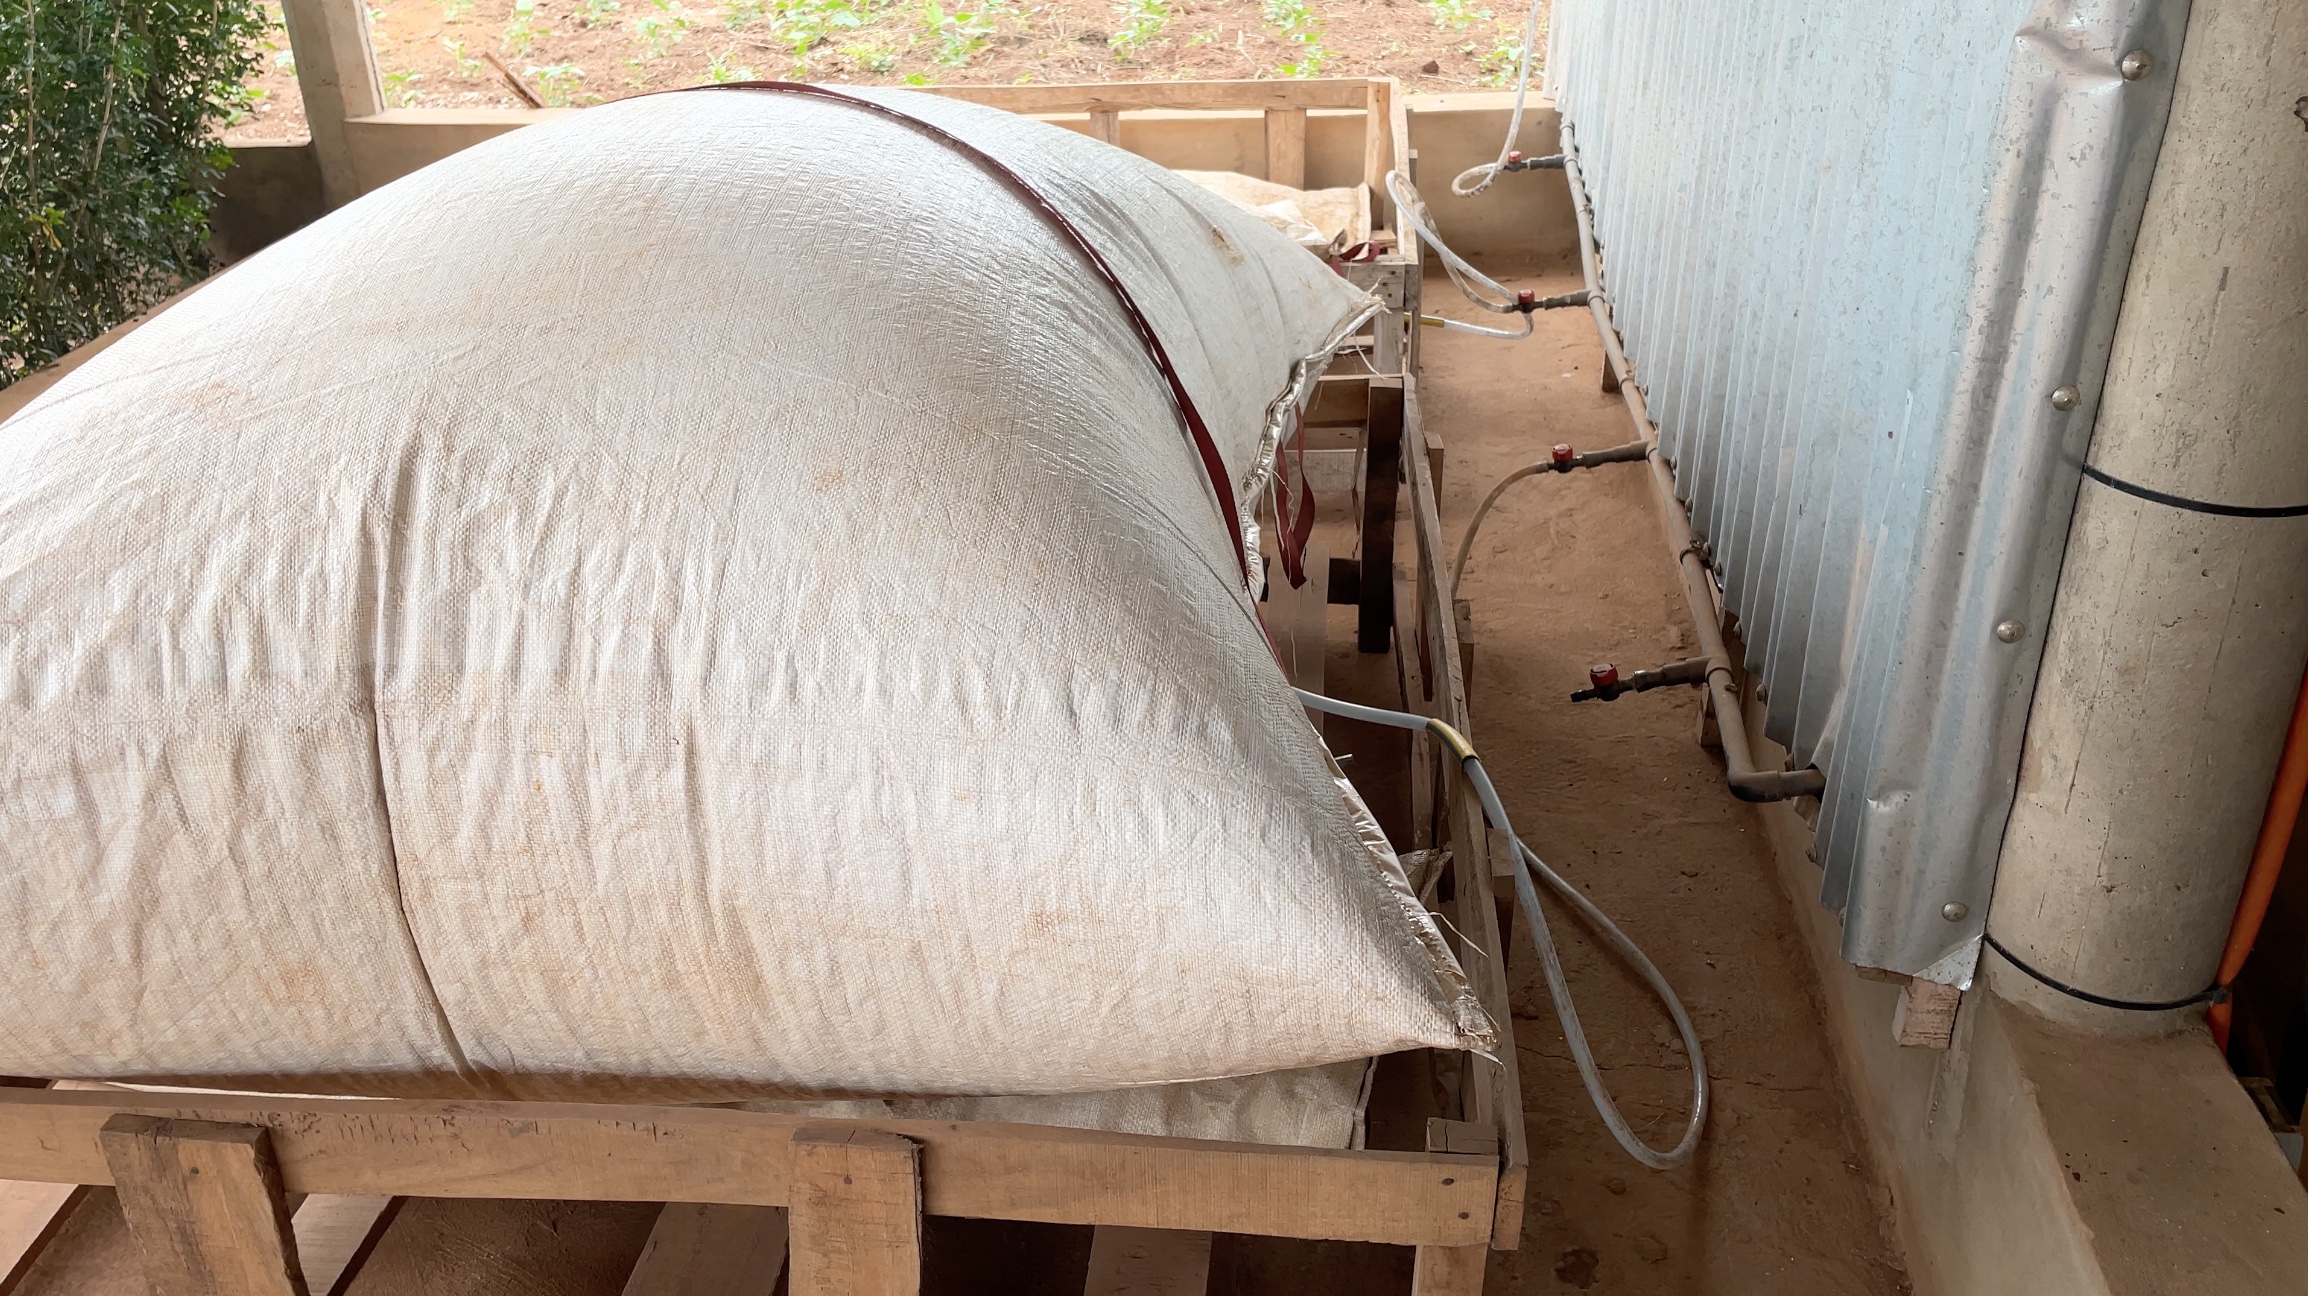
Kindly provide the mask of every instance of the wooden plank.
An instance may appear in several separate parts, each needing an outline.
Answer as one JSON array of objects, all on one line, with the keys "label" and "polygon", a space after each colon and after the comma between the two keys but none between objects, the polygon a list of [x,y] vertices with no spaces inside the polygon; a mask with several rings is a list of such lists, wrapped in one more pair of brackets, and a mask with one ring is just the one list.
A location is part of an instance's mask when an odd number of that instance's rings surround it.
[{"label": "wooden plank", "polygon": [[1894,1010],[1892,1029],[1895,1044],[1901,1047],[1948,1049],[1951,1045],[1962,994],[1956,987],[1919,979],[1912,979],[1905,982]]},{"label": "wooden plank", "polygon": [[1358,649],[1365,653],[1382,653],[1392,647],[1396,618],[1393,581],[1395,512],[1402,452],[1403,424],[1403,394],[1400,379],[1372,378],[1368,387],[1367,419],[1368,433],[1361,545],[1361,598],[1358,621]]},{"label": "wooden plank", "polygon": [[1083,1296],[1204,1296],[1208,1286],[1212,1240],[1211,1233],[1101,1227],[1095,1231]]},{"label": "wooden plank", "polygon": [[787,1262],[788,1212],[779,1208],[671,1202],[663,1208],[623,1289],[623,1296],[772,1296]]},{"label": "wooden plank", "polygon": [[93,1189],[82,1185],[13,1181],[0,1183],[0,1296],[16,1291],[39,1259]]},{"label": "wooden plank", "polygon": [[922,1204],[921,1147],[907,1138],[853,1125],[826,1125],[798,1129],[792,1137],[790,1236],[790,1296],[919,1296],[921,1277]]},{"label": "wooden plank", "polygon": [[292,1224],[298,1257],[307,1285],[315,1296],[340,1296],[350,1285],[397,1215],[406,1199],[394,1196],[317,1194],[306,1197],[293,1213]]},{"label": "wooden plank", "polygon": [[[113,1180],[96,1138],[106,1118],[117,1112],[254,1124],[269,1128],[287,1189],[310,1193],[787,1205],[790,1137],[806,1118],[725,1108],[525,1102],[436,1102],[0,1089],[0,1178],[98,1185]],[[1459,1213],[1488,1210],[1496,1189],[1496,1166],[1439,1154],[1275,1147],[1000,1123],[875,1120],[858,1125],[911,1137],[924,1146],[926,1209],[935,1214],[1062,1223],[1188,1229],[1410,1245],[1478,1242],[1489,1230]]]},{"label": "wooden plank", "polygon": [[1179,110],[1208,111],[1263,111],[1270,108],[1350,110],[1365,108],[1370,93],[1363,79],[1316,79],[1308,80],[1211,81],[921,87],[926,91],[998,107],[1015,113],[1047,115],[1104,111]]},{"label": "wooden plank", "polygon": [[1453,599],[1452,603],[1455,635],[1458,641],[1458,654],[1463,691],[1462,699],[1470,715],[1472,707],[1472,687],[1474,674],[1475,654],[1470,600]]},{"label": "wooden plank", "polygon": [[[1430,1246],[1417,1248],[1414,1261],[1413,1296],[1481,1296],[1490,1247],[1479,1246],[1447,1247]],[[1430,1117],[1426,1127],[1426,1147],[1431,1151],[1480,1150],[1494,1156],[1498,1153],[1497,1135],[1487,1126]]]},{"label": "wooden plank", "polygon": [[1400,224],[1393,217],[1393,207],[1385,182],[1386,173],[1395,166],[1393,131],[1393,110],[1398,85],[1392,78],[1373,78],[1364,83],[1365,117],[1363,143],[1362,179],[1387,229],[1400,231]]},{"label": "wooden plank", "polygon": [[1416,1249],[1412,1288],[1413,1296],[1481,1296],[1489,1250],[1484,1246],[1450,1247],[1425,1246]]},{"label": "wooden plank", "polygon": [[1499,1152],[1498,1134],[1493,1127],[1439,1117],[1429,1117],[1426,1126],[1426,1146],[1429,1151],[1476,1155],[1496,1156]]},{"label": "wooden plank", "polygon": [[[1451,779],[1449,826],[1453,851],[1455,924],[1462,937],[1483,953],[1468,960],[1466,970],[1484,1006],[1504,1032],[1513,1030],[1501,920],[1488,859],[1488,826],[1477,801],[1460,778]],[[1414,420],[1405,424],[1404,459],[1412,508],[1423,636],[1432,642],[1436,713],[1474,739],[1458,647],[1456,619],[1445,600],[1444,546],[1434,482],[1427,470],[1421,428]],[[1516,1053],[1509,1040],[1492,1059],[1467,1055],[1476,1081],[1463,1089],[1467,1119],[1498,1129],[1502,1153],[1491,1246],[1508,1251],[1519,1245],[1529,1156]]]},{"label": "wooden plank", "polygon": [[1119,112],[1111,110],[1094,110],[1089,113],[1090,134],[1103,142],[1119,147],[1121,143]]},{"label": "wooden plank", "polygon": [[1330,374],[1318,379],[1315,391],[1306,411],[1305,426],[1309,428],[1363,427],[1368,413],[1368,374]]},{"label": "wooden plank", "polygon": [[261,1127],[123,1114],[111,1117],[101,1128],[100,1144],[117,1190],[122,1211],[141,1253],[147,1280],[156,1296],[307,1296],[280,1173],[271,1151],[269,1131]]},{"label": "wooden plank", "polygon": [[1266,108],[1264,115],[1264,140],[1267,181],[1302,191],[1305,187],[1307,116],[1306,108]]}]

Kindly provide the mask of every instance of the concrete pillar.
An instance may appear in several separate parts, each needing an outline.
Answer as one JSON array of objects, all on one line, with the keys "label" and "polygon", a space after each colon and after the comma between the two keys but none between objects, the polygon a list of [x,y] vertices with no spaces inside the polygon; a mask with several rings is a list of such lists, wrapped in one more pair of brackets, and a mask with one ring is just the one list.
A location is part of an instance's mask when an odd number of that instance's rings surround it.
[{"label": "concrete pillar", "polygon": [[383,110],[382,85],[370,40],[364,0],[283,0],[283,9],[314,152],[320,170],[325,204],[332,209],[358,196],[359,192],[344,131],[345,119],[371,116]]},{"label": "concrete pillar", "polygon": [[[2208,985],[2233,914],[2308,647],[2308,516],[2266,514],[2308,505],[2308,5],[2295,0],[2195,0],[2177,69],[2167,55],[2147,75],[2177,75],[2173,104],[2125,291],[2084,482],[2070,534],[1988,923],[1989,934],[2034,969],[2094,994],[2131,1001],[2177,1000]],[[2070,1023],[2105,1030],[2169,1028],[2174,1018],[2096,1008],[2046,988],[1991,952],[1982,963],[1997,991]]]}]

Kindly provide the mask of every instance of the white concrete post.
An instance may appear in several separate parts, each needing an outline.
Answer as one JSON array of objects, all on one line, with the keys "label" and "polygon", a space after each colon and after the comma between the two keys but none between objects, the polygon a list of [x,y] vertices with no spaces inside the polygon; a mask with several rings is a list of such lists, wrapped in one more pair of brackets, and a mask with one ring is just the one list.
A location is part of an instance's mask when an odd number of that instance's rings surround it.
[{"label": "white concrete post", "polygon": [[[2308,6],[2293,0],[2195,0],[2178,68],[2173,105],[2129,275],[2084,482],[2067,549],[1989,918],[1989,934],[2034,969],[2097,995],[2145,1003],[2179,999],[2206,988],[2231,921],[2308,649],[2308,516],[2268,514],[2308,504],[2308,90]],[[1990,952],[1982,960],[1998,991],[2070,1023],[2108,1030],[2170,1028],[2172,1017],[2097,1008],[2049,989]],[[2145,75],[2172,75],[2168,51]]]},{"label": "white concrete post", "polygon": [[343,126],[347,118],[372,116],[383,109],[382,85],[370,40],[364,0],[283,0],[283,11],[290,38],[301,93],[327,206],[332,209],[358,196],[359,190]]}]

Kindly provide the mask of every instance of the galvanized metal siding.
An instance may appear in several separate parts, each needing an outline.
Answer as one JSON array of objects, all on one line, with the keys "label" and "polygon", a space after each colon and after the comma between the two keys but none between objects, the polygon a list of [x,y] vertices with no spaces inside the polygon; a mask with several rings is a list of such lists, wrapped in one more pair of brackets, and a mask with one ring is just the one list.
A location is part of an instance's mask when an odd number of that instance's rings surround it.
[{"label": "galvanized metal siding", "polygon": [[[1767,687],[1768,733],[1828,776],[1817,832],[1824,904],[1844,911],[1846,958],[1953,983],[1969,982],[2018,769],[2023,728],[2130,245],[2162,125],[2187,10],[2173,0],[1554,0],[1548,77],[1589,181],[1608,297],[1692,514],[1744,632],[1750,670]],[[2149,76],[2125,79],[2120,58],[2142,48],[2154,57]],[[2054,390],[2079,386],[2080,407],[2055,409]]]}]

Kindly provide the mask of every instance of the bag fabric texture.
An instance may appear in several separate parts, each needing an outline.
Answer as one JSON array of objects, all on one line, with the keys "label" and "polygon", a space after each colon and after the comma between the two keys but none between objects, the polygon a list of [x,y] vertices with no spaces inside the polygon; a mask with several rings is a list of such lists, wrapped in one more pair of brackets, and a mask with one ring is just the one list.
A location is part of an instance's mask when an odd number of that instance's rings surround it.
[{"label": "bag fabric texture", "polygon": [[[1029,206],[949,148],[854,105],[720,89],[615,102],[484,142],[350,204],[229,270],[80,367],[0,428],[0,961],[11,970],[0,1073],[398,1095],[704,1100],[770,1096],[1070,1094],[1309,1067],[1418,1046],[1486,1048],[1493,1031],[1367,810],[1342,780],[1271,656],[1223,519],[1166,389],[1108,289]],[[1320,349],[1360,294],[1254,217],[1141,159],[1050,124],[937,97],[864,91],[946,128],[1020,172],[1099,247],[1158,331],[1236,474],[1247,471],[1292,360]]]}]

